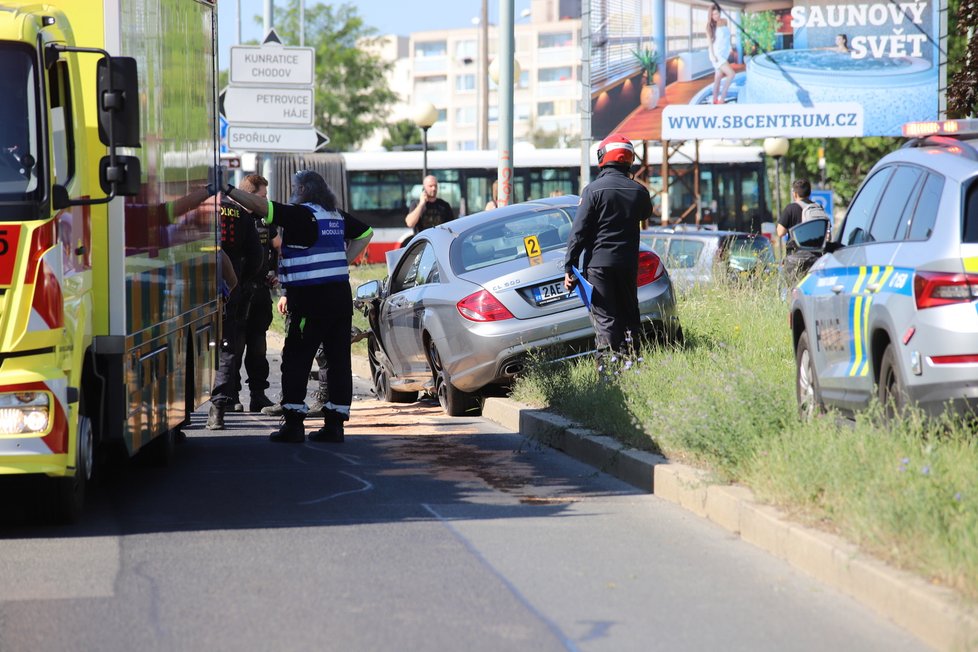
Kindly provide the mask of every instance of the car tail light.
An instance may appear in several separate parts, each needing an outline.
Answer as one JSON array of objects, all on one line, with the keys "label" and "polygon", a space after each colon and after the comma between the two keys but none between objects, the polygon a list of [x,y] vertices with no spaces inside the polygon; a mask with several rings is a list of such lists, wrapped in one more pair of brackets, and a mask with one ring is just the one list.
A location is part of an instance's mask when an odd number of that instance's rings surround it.
[{"label": "car tail light", "polygon": [[513,318],[512,313],[487,290],[481,290],[464,298],[457,303],[457,309],[463,317],[472,321],[483,322],[498,321]]},{"label": "car tail light", "polygon": [[961,274],[937,272],[921,272],[917,271],[914,278],[914,293],[917,309],[923,309],[965,302],[969,302],[978,298],[978,274]]},{"label": "car tail light", "polygon": [[653,252],[643,250],[639,252],[638,270],[636,280],[639,287],[653,282],[661,278],[665,271],[665,269],[658,255]]}]

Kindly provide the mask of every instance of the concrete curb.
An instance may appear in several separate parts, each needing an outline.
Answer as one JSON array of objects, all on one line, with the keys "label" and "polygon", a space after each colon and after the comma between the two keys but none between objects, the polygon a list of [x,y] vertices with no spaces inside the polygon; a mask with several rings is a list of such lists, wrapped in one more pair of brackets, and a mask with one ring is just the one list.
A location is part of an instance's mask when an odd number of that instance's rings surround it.
[{"label": "concrete curb", "polygon": [[744,487],[712,484],[709,474],[686,465],[669,463],[664,457],[628,448],[613,439],[579,427],[565,418],[506,399],[488,398],[482,416],[530,439],[562,451],[579,460],[714,522],[748,542],[784,560],[814,578],[854,598],[911,633],[926,644],[940,650],[978,650],[978,616],[951,590],[930,584],[919,577],[892,567],[862,552],[854,545],[839,537],[790,522],[777,509],[756,502],[752,491]]}]

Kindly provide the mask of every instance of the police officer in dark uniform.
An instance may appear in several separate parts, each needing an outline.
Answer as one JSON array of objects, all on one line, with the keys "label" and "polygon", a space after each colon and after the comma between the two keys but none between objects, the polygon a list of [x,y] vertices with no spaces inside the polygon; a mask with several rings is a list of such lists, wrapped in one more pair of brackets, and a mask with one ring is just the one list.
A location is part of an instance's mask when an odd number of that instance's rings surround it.
[{"label": "police officer in dark uniform", "polygon": [[351,216],[339,213],[334,194],[321,176],[314,171],[298,171],[293,178],[293,190],[290,204],[268,201],[228,185],[227,193],[251,211],[283,230],[281,273],[280,280],[287,291],[288,301],[287,331],[282,356],[282,403],[284,424],[270,436],[270,441],[302,443],[305,439],[304,420],[307,408],[304,402],[309,374],[316,351],[322,344],[328,361],[328,400],[324,406],[324,427],[310,435],[310,440],[320,442],[342,442],[344,438],[344,422],[349,419],[352,391],[350,332],[352,324],[352,296],[349,284],[348,261],[356,259],[365,248],[372,234],[371,229]]},{"label": "police officer in dark uniform", "polygon": [[[235,348],[238,364],[238,376],[240,380],[240,366],[242,362],[247,373],[250,398],[249,411],[258,412],[274,404],[265,394],[265,390],[270,386],[268,381],[269,371],[266,342],[267,332],[272,320],[271,288],[278,284],[277,276],[278,254],[272,243],[279,232],[274,225],[266,225],[263,219],[248,213],[254,221],[262,251],[261,266],[253,280],[250,296],[250,302],[245,321],[237,329]],[[266,199],[268,182],[263,176],[252,174],[244,177],[238,189]]]},{"label": "police officer in dark uniform", "polygon": [[577,265],[582,252],[585,278],[594,286],[591,311],[596,331],[596,343],[599,351],[608,348],[623,353],[629,340],[625,333],[631,332],[631,341],[635,342],[640,330],[640,314],[638,305],[636,281],[640,235],[640,223],[652,215],[652,207],[649,190],[631,178],[628,173],[634,160],[634,149],[630,141],[621,134],[616,133],[609,136],[599,144],[598,163],[601,170],[596,179],[583,190],[568,242],[565,263],[565,286],[570,291],[576,283],[571,268]]},{"label": "police officer in dark uniform", "polygon": [[251,298],[250,294],[261,265],[263,253],[253,219],[240,206],[225,195],[220,202],[221,248],[230,259],[238,281],[225,303],[222,324],[222,338],[219,355],[219,362],[211,397],[211,403],[206,428],[213,430],[223,429],[225,412],[232,409],[239,400],[238,396],[240,359],[236,355],[235,344],[238,326],[246,320]]}]

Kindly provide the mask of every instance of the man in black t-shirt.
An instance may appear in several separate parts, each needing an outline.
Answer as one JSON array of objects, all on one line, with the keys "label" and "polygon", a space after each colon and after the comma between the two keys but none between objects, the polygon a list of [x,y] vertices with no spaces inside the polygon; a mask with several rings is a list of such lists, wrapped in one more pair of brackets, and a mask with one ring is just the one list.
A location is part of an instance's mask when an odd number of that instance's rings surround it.
[{"label": "man in black t-shirt", "polygon": [[810,199],[811,191],[811,185],[808,179],[801,178],[796,180],[792,184],[792,202],[785,207],[779,217],[776,229],[779,241],[781,241],[791,228],[802,222],[803,213],[803,207],[814,202]]},{"label": "man in black t-shirt", "polygon": [[423,179],[423,189],[418,201],[412,203],[405,220],[406,225],[417,233],[425,229],[445,223],[454,219],[455,215],[453,210],[447,202],[437,197],[438,187],[438,181],[433,175],[429,175]]}]

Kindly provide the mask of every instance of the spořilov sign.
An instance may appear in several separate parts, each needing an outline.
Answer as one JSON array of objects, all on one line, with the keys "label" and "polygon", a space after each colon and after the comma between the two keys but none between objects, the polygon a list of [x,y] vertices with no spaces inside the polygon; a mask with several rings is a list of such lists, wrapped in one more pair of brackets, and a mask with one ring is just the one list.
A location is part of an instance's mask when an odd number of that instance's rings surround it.
[{"label": "spo\u0159ilov sign", "polygon": [[[691,78],[683,81],[682,95],[691,99],[662,109],[661,138],[684,139],[727,137],[807,136],[812,137],[899,135],[905,122],[937,119],[939,104],[939,2],[907,2],[880,0],[869,2],[797,2],[790,8],[754,12],[724,5],[714,39],[722,38],[724,20],[731,36],[729,55],[718,71],[707,61],[705,46],[690,53],[668,52],[666,69],[685,71]],[[759,13],[774,15],[765,17],[778,28],[774,46],[768,53],[754,48],[761,35],[747,32]],[[592,118],[596,137],[603,136],[607,126]],[[690,25],[689,32],[710,34],[705,25]],[[668,30],[669,43],[679,38],[687,35]],[[724,42],[716,40],[714,52],[726,50]],[[727,71],[733,72],[733,80],[724,91]],[[631,138],[641,138],[643,134],[625,131]],[[673,0],[665,0],[667,16]],[[595,114],[603,109],[595,104]]]}]

